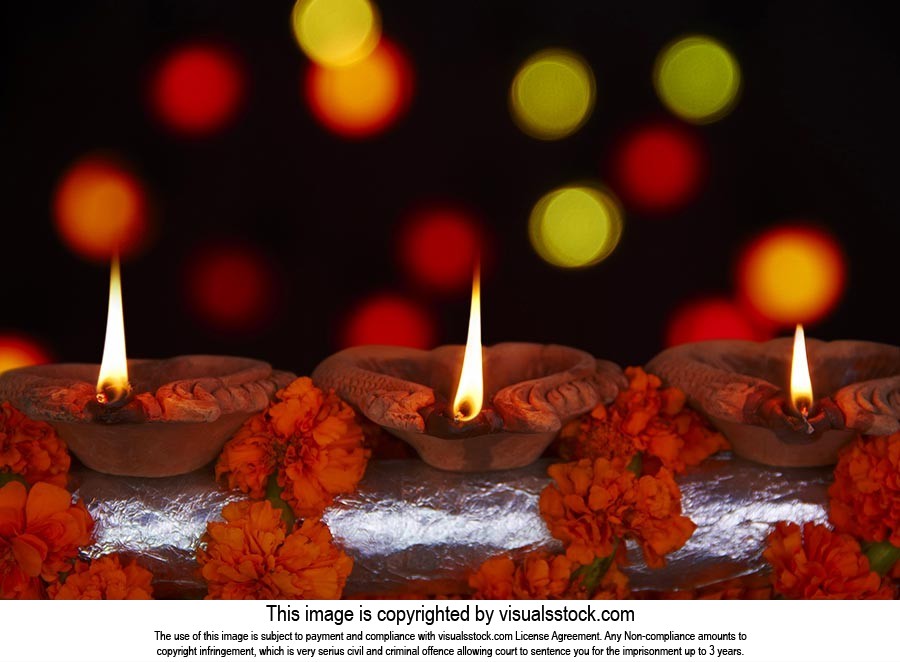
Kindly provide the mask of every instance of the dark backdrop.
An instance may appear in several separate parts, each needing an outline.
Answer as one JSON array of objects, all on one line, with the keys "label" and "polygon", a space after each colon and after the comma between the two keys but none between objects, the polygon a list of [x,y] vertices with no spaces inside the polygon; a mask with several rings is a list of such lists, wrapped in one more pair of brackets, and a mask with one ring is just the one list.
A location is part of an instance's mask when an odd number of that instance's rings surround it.
[{"label": "dark backdrop", "polygon": [[[412,293],[435,313],[442,342],[464,342],[469,297],[426,297],[409,287],[395,261],[396,226],[411,204],[434,197],[459,201],[479,210],[500,249],[484,288],[485,342],[515,339],[567,343],[624,363],[644,362],[662,347],[666,319],[679,302],[703,294],[730,293],[735,256],[748,237],[781,219],[813,219],[830,228],[848,254],[849,283],[839,307],[807,333],[827,339],[856,338],[897,343],[896,305],[898,218],[898,75],[895,24],[873,8],[848,3],[598,2],[592,0],[496,2],[379,2],[386,34],[410,53],[417,84],[410,111],[395,128],[369,140],[347,143],[315,123],[298,92],[305,60],[287,27],[292,2],[111,1],[3,3],[0,216],[0,329],[17,329],[43,340],[58,359],[99,361],[105,322],[107,270],[74,257],[56,238],[49,209],[55,185],[63,170],[85,153],[107,149],[127,159],[150,189],[157,208],[160,234],[147,252],[125,265],[125,303],[130,355],[163,356],[189,352],[223,352],[261,357],[303,373],[336,348],[337,323],[355,300],[380,289]],[[741,62],[745,84],[741,101],[729,118],[699,129],[709,148],[713,169],[701,196],[684,210],[664,218],[646,218],[629,209],[622,244],[607,261],[587,271],[567,272],[545,265],[530,248],[525,228],[531,205],[546,191],[572,180],[598,176],[612,144],[633,123],[664,116],[648,76],[657,52],[669,39],[690,31],[706,32],[726,42]],[[166,133],[148,112],[144,90],[150,68],[169,47],[201,37],[231,45],[246,64],[249,88],[241,116],[216,137],[189,140]],[[225,335],[205,329],[184,309],[182,262],[195,246],[220,236],[263,246],[282,279],[283,293],[277,317],[258,333]],[[572,138],[546,144],[523,135],[509,119],[506,98],[509,83],[522,59],[545,45],[571,47],[588,59],[598,80],[598,104],[587,125]]]}]

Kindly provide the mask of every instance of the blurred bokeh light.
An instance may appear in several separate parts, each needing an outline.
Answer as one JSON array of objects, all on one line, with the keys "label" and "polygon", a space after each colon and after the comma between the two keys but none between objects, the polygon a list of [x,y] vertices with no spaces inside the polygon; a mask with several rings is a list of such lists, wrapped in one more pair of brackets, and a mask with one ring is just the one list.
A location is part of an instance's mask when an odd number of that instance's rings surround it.
[{"label": "blurred bokeh light", "polygon": [[37,342],[23,335],[16,333],[0,333],[0,373],[17,368],[46,363],[50,360],[49,353]]},{"label": "blurred bokeh light", "polygon": [[342,333],[342,347],[370,344],[395,345],[426,349],[433,347],[436,340],[435,324],[427,310],[413,301],[395,294],[378,294],[364,300],[356,305],[344,321]]},{"label": "blurred bokeh light", "polygon": [[693,35],[681,38],[666,46],[657,57],[653,77],[657,94],[670,111],[689,122],[700,123],[712,122],[721,118],[731,111],[738,97],[741,84],[741,72],[738,62],[725,46],[708,36]]},{"label": "blurred bokeh light", "polygon": [[752,312],[773,323],[785,326],[816,321],[831,312],[843,293],[846,277],[845,258],[838,242],[825,231],[807,225],[786,225],[766,231],[747,245],[738,262],[737,278],[741,300],[747,304]]},{"label": "blurred bokeh light", "polygon": [[595,80],[589,65],[578,55],[570,51],[559,49],[549,49],[538,52],[525,61],[516,73],[510,89],[510,106],[512,117],[521,130],[533,137],[544,140],[553,140],[565,137],[577,131],[587,120],[593,108],[595,100]]},{"label": "blurred bokeh light", "polygon": [[168,128],[183,134],[204,135],[212,133],[224,127],[235,115],[241,104],[245,83],[242,67],[236,57],[229,51],[219,46],[207,44],[188,44],[174,50],[166,56],[157,69],[151,83],[151,102],[158,117]]},{"label": "blurred bokeh light", "polygon": [[370,54],[377,45],[381,35],[379,14],[372,3],[367,0],[298,0],[294,6],[291,18],[292,28],[297,42],[309,58],[323,66],[345,66],[361,60]]},{"label": "blurred bokeh light", "polygon": [[606,258],[616,247],[621,236],[623,221],[619,202],[608,192],[592,186],[577,185],[559,188],[543,196],[533,208],[529,221],[529,236],[533,247],[541,258],[553,265],[566,268],[590,267]]},{"label": "blurred bokeh light", "polygon": [[407,58],[397,46],[383,38],[375,50],[364,59],[344,67],[324,67],[313,63],[308,69],[305,78],[305,95],[314,116],[323,125],[336,134],[350,138],[361,138],[382,132],[404,113],[411,101],[413,84],[412,68]]},{"label": "blurred bokeh light", "polygon": [[398,248],[400,260],[409,277],[416,285],[443,293],[470,291],[473,269],[476,261],[482,256],[484,245],[483,227],[473,214],[457,206],[439,205],[415,209],[400,228]]},{"label": "blurred bokeh light", "polygon": [[147,200],[143,187],[136,177],[114,161],[103,157],[91,157],[80,159],[64,173],[56,189],[54,200],[54,214],[56,230],[65,245],[76,254],[93,261],[107,261],[117,249],[122,257],[127,257],[142,249],[148,236],[149,225]]},{"label": "blurred bokeh light", "polygon": [[615,155],[615,174],[620,192],[625,203],[643,211],[654,212],[672,211],[691,201],[700,190],[705,173],[705,155],[703,147],[694,133],[680,126],[661,124],[638,128],[625,137]]},{"label": "blurred bokeh light", "polygon": [[762,340],[768,338],[769,334],[757,327],[738,304],[724,297],[706,297],[691,300],[675,309],[668,322],[665,341],[666,347],[691,342],[722,339]]},{"label": "blurred bokeh light", "polygon": [[218,331],[237,333],[253,332],[265,327],[272,319],[278,299],[279,285],[276,274],[265,254],[244,244],[230,243],[219,243],[202,247],[189,257],[186,266],[186,304],[189,311],[203,325]]}]

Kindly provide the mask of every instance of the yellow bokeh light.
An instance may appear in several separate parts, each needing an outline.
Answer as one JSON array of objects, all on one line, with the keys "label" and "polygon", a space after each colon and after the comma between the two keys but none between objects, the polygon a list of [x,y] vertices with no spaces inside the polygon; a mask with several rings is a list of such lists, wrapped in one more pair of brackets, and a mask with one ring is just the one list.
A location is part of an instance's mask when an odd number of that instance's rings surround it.
[{"label": "yellow bokeh light", "polygon": [[590,186],[569,186],[554,190],[542,197],[535,206],[529,219],[529,234],[532,245],[541,258],[553,265],[566,268],[590,267],[606,258],[617,247],[622,231],[622,215],[619,203],[610,193]]},{"label": "yellow bokeh light", "polygon": [[312,60],[323,66],[345,66],[360,61],[371,53],[377,45],[381,37],[380,20],[377,10],[369,0],[297,0],[291,15],[292,30],[299,45]]},{"label": "yellow bokeh light", "polygon": [[688,121],[695,123],[708,123],[719,119],[732,110],[737,99],[741,84],[741,72],[737,60],[722,44],[707,36],[695,35],[678,39],[663,49],[658,56],[654,68],[654,83],[658,96],[671,112]]},{"label": "yellow bokeh light", "polygon": [[839,300],[844,288],[846,268],[842,251],[836,242],[825,233],[810,228],[789,226],[775,229],[764,234],[751,244],[744,253],[738,267],[738,279],[742,297],[758,315],[781,326],[814,321],[826,315]]},{"label": "yellow bokeh light", "polygon": [[583,125],[593,108],[595,100],[595,81],[591,69],[583,59],[570,51],[552,49],[538,52],[527,60],[519,69],[513,81],[510,92],[510,106],[513,119],[524,132],[533,137],[545,140],[560,139],[573,133]]}]

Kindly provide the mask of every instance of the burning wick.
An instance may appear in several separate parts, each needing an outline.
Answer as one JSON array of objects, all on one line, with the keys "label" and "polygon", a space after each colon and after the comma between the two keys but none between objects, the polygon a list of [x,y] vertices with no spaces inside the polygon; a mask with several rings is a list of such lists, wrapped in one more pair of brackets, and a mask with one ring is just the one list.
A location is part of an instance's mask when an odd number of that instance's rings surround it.
[{"label": "burning wick", "polygon": [[132,390],[128,378],[128,372],[125,339],[119,258],[117,254],[112,259],[111,267],[108,314],[104,348],[96,390],[96,399],[100,404],[108,406],[120,406],[126,403]]},{"label": "burning wick", "polygon": [[791,369],[790,390],[793,406],[800,415],[807,427],[806,433],[811,434],[815,431],[808,419],[813,401],[813,394],[806,347],[804,331],[802,325],[798,324],[795,331]]},{"label": "burning wick", "polygon": [[483,363],[481,337],[480,284],[480,270],[477,263],[473,275],[473,284],[467,340],[464,355],[459,381],[452,409],[454,421],[458,423],[469,421],[477,417],[482,410],[483,402]]}]

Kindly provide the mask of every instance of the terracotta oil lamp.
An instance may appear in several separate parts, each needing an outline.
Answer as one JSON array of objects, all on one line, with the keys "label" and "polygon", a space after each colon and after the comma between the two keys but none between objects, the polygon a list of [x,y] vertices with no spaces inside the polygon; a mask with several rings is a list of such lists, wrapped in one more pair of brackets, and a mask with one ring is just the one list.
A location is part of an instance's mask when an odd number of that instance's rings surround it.
[{"label": "terracotta oil lamp", "polygon": [[525,343],[505,343],[483,348],[481,343],[480,284],[477,269],[474,279],[466,347],[451,344],[428,351],[399,347],[363,346],[347,349],[324,360],[313,373],[313,379],[322,387],[331,388],[373,422],[413,446],[425,462],[437,468],[456,471],[477,471],[518,468],[529,464],[541,455],[565,423],[593,409],[598,403],[611,401],[626,382],[617,365],[596,359],[584,351],[562,346]]},{"label": "terracotta oil lamp", "polygon": [[109,474],[148,477],[172,476],[192,471],[212,462],[227,440],[250,415],[265,408],[277,390],[291,382],[292,374],[273,370],[269,364],[252,359],[226,356],[191,355],[162,360],[127,360],[118,260],[112,262],[108,318],[102,364],[53,364],[16,369],[0,375],[0,401],[9,401],[31,418],[50,422],[72,451],[87,467]]},{"label": "terracotta oil lamp", "polygon": [[802,327],[798,325],[793,339],[783,338],[763,343],[744,341],[714,341],[686,344],[665,350],[650,362],[647,368],[668,383],[685,391],[692,405],[707,415],[715,426],[729,439],[736,454],[761,463],[776,466],[823,466],[836,462],[838,451],[857,434],[889,434],[900,429],[900,347],[862,341],[806,342]]}]

